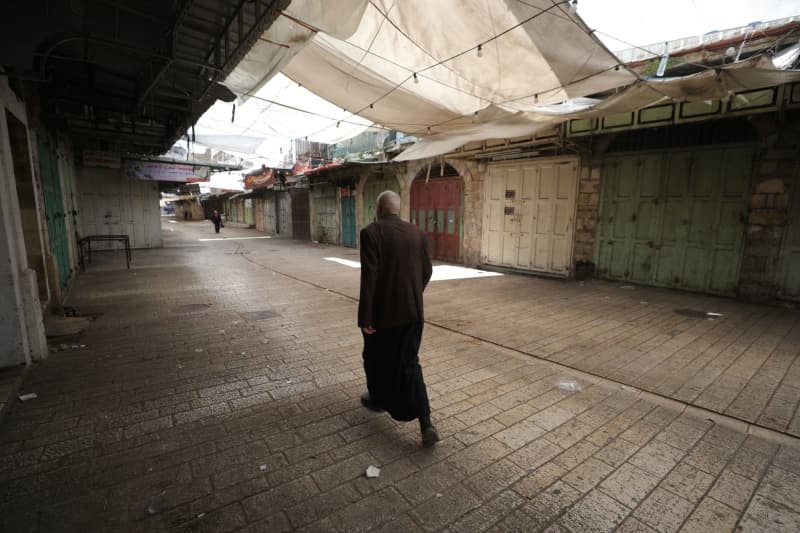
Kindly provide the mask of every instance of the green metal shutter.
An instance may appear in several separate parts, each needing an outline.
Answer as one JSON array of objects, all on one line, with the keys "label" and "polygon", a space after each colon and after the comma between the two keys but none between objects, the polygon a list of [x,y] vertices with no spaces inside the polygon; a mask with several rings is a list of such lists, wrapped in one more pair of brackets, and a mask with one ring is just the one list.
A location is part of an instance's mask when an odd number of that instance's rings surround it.
[{"label": "green metal shutter", "polygon": [[38,136],[40,170],[42,183],[46,218],[51,252],[55,259],[58,271],[59,284],[62,289],[66,288],[69,282],[71,272],[69,256],[69,245],[65,211],[56,155],[56,148],[52,139],[46,132],[40,132]]},{"label": "green metal shutter", "polygon": [[362,227],[366,226],[376,220],[377,195],[387,190],[390,190],[400,194],[400,188],[399,184],[395,178],[391,176],[384,176],[380,177],[369,177],[365,183],[363,191],[363,204]]},{"label": "green metal shutter", "polygon": [[732,296],[736,291],[744,240],[744,228],[751,182],[753,153],[752,146],[730,145],[718,148],[677,150],[661,153],[643,153],[609,156],[604,164],[601,215],[595,257],[599,273],[603,277],[650,285]]}]

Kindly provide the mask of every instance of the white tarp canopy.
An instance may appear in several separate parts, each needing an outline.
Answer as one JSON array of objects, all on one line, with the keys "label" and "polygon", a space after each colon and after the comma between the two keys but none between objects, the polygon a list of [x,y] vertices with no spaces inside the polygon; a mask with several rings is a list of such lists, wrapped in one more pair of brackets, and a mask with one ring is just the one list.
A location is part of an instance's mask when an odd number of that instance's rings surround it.
[{"label": "white tarp canopy", "polygon": [[307,138],[311,141],[332,144],[355,136],[370,126],[371,121],[345,112],[340,108],[312,93],[281,74],[277,74],[245,101],[238,101],[235,107],[232,103],[217,102],[201,117],[196,126],[196,142],[231,153],[247,156],[254,154],[268,159],[270,166],[278,166],[283,157],[281,150],[288,150],[288,140]]},{"label": "white tarp canopy", "polygon": [[[348,121],[358,116],[385,127],[424,138],[399,156],[398,160],[425,158],[445,153],[473,140],[526,136],[568,119],[639,109],[663,100],[726,98],[729,92],[772,85],[800,79],[795,71],[781,72],[765,58],[741,62],[683,78],[645,81],[620,64],[565,2],[546,0],[340,0],[334,9],[325,0],[294,0],[225,82],[243,100],[252,95],[277,71],[334,104]],[[616,89],[620,91],[601,103],[581,98]]]}]

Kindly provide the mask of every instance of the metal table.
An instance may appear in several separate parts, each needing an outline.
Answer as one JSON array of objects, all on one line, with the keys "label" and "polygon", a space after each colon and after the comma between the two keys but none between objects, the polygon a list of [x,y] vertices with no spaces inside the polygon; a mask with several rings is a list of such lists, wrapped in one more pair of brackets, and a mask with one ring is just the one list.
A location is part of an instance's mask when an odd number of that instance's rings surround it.
[{"label": "metal table", "polygon": [[85,272],[84,251],[84,246],[86,246],[89,265],[91,264],[92,242],[105,242],[112,241],[121,242],[124,246],[126,258],[127,268],[130,269],[131,255],[130,240],[128,235],[124,234],[119,234],[117,235],[89,235],[79,239],[78,241],[79,247],[79,258],[81,270]]}]

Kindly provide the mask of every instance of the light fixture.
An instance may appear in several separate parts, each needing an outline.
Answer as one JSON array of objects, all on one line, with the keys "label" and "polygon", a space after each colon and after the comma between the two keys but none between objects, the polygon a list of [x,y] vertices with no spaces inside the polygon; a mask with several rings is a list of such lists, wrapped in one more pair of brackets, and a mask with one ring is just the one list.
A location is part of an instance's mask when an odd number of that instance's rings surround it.
[{"label": "light fixture", "polygon": [[477,47],[477,57],[479,57],[479,58],[483,56],[482,45],[483,44],[479,44]]},{"label": "light fixture", "polygon": [[578,2],[577,0],[572,0],[570,4],[570,9],[569,7],[570,12],[574,14],[577,10],[577,6]]},{"label": "light fixture", "polygon": [[418,84],[419,82],[419,80],[416,71],[414,74],[413,72],[413,77],[414,83]]},{"label": "light fixture", "polygon": [[375,108],[374,107],[372,103],[369,105],[370,110],[371,109]]},{"label": "light fixture", "polygon": [[535,94],[534,97],[534,104],[538,104],[539,101],[538,94]]}]

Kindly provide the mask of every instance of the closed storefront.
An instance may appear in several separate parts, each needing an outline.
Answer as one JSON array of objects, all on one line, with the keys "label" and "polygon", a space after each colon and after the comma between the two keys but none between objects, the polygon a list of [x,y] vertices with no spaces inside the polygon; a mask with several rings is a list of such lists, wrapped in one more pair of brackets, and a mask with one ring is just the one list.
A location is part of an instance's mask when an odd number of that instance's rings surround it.
[{"label": "closed storefront", "polygon": [[292,237],[292,202],[291,197],[288,191],[277,191],[276,196],[275,215],[276,233],[281,236],[286,237]]},{"label": "closed storefront", "polygon": [[[124,179],[117,171],[106,169],[79,167],[78,172],[80,236],[124,234],[129,236],[132,248],[153,248],[162,246],[158,187],[154,182]],[[197,219],[202,216],[202,208],[196,198],[181,202],[187,215],[190,209],[196,211]],[[96,243],[95,248],[113,247],[116,243]]]},{"label": "closed storefront", "polygon": [[365,181],[363,191],[363,207],[362,228],[376,220],[377,197],[383,192],[389,190],[394,192],[400,194],[400,186],[397,180],[392,176],[382,175],[384,176],[371,176]]},{"label": "closed storefront", "polygon": [[454,169],[448,166],[444,173],[445,177],[435,177],[440,175],[440,169],[434,168],[430,180],[424,175],[417,178],[413,183],[411,189],[411,206],[410,217],[412,222],[425,231],[428,237],[432,258],[447,261],[458,261],[460,257],[460,244],[463,212],[462,212],[463,181]]},{"label": "closed storefront", "polygon": [[273,234],[277,232],[276,219],[277,193],[270,191],[264,199],[263,209],[264,209],[264,232]]},{"label": "closed storefront", "polygon": [[753,163],[753,145],[719,145],[715,147],[613,155],[607,157],[603,165],[601,212],[595,255],[599,274],[604,277],[650,285],[727,295],[735,295],[742,254]]},{"label": "closed storefront", "polygon": [[296,189],[290,189],[291,203],[291,212],[292,238],[300,240],[310,240],[311,233],[310,230],[310,218],[309,189],[294,188]]},{"label": "closed storefront", "polygon": [[574,159],[552,160],[490,165],[486,185],[482,247],[482,261],[487,264],[566,277],[569,273],[572,255],[578,162]]},{"label": "closed storefront", "polygon": [[322,243],[335,244],[339,244],[339,220],[337,188],[329,184],[314,185],[311,191],[312,215],[312,220],[311,239]]}]

